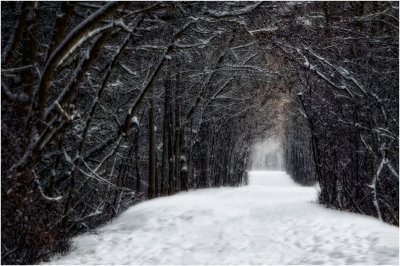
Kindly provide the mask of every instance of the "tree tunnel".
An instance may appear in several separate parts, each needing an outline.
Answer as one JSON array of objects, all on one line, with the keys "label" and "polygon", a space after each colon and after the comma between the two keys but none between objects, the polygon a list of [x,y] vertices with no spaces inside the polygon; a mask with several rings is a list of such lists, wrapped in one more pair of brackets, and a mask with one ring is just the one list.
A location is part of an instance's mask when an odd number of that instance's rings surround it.
[{"label": "tree tunnel", "polygon": [[190,189],[246,185],[248,169],[266,167],[286,170],[297,183],[308,185],[318,182],[321,189],[319,202],[333,208],[371,215],[398,226],[398,20],[398,3],[392,2],[306,2],[72,2],[3,2],[2,10],[2,263],[32,263],[68,249],[70,236],[92,229],[116,216],[129,206],[147,199],[170,195]]}]

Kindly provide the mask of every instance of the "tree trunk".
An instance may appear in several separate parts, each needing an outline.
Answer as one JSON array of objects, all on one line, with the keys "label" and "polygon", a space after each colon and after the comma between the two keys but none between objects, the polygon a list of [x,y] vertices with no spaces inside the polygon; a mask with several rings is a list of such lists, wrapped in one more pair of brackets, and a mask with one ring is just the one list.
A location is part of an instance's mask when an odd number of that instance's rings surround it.
[{"label": "tree trunk", "polygon": [[156,163],[155,158],[156,154],[155,139],[155,133],[154,129],[155,125],[154,120],[154,105],[152,97],[150,95],[149,102],[149,166],[148,187],[148,196],[149,198],[153,198],[157,195],[155,194],[156,190],[155,181],[156,169]]}]

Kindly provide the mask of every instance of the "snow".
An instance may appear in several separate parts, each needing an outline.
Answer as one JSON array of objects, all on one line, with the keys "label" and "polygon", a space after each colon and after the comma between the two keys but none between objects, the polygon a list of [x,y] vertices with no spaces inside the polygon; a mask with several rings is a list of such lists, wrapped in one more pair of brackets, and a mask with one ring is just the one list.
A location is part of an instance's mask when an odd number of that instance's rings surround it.
[{"label": "snow", "polygon": [[327,209],[316,203],[316,187],[302,187],[295,184],[286,173],[279,171],[254,171],[249,173],[249,186],[234,188],[222,188],[204,189],[180,193],[174,196],[154,199],[131,207],[114,220],[100,229],[97,234],[84,234],[73,239],[76,249],[66,256],[54,259],[50,264],[395,264],[399,263],[398,227],[386,224],[372,217]]},{"label": "snow", "polygon": [[131,121],[135,126],[139,126],[139,122],[137,116],[133,116],[131,120]]},{"label": "snow", "polygon": [[252,11],[262,4],[262,2],[257,2],[256,4],[252,5],[245,6],[244,8],[237,10],[229,11],[225,11],[207,12],[212,16],[217,17],[234,16],[238,16],[243,15],[247,13]]},{"label": "snow", "polygon": [[34,180],[37,185],[40,192],[43,198],[49,201],[59,201],[63,198],[61,196],[55,197],[51,197],[47,196],[43,190],[43,188],[35,172],[35,171],[32,170],[32,172],[34,176]]},{"label": "snow", "polygon": [[312,23],[308,18],[304,17],[300,17],[297,19],[297,23],[301,24],[305,26],[311,26],[312,24]]},{"label": "snow", "polygon": [[132,70],[125,65],[121,63],[120,66],[130,74],[134,76],[137,76],[138,74],[137,72]]},{"label": "snow", "polygon": [[109,85],[109,86],[114,87],[118,87],[124,84],[118,79],[117,80]]},{"label": "snow", "polygon": [[269,27],[261,28],[253,30],[249,30],[250,34],[254,35],[253,34],[253,33],[262,32],[273,32],[278,30],[279,28],[275,26],[273,26]]}]

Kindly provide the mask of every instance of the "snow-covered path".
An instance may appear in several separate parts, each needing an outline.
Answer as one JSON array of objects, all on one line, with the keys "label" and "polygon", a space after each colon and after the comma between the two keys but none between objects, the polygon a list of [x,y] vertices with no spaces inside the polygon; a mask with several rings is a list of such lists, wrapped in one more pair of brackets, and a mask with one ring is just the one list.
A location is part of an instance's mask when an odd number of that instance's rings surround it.
[{"label": "snow-covered path", "polygon": [[180,193],[174,196],[155,199],[133,206],[113,221],[100,229],[98,234],[85,234],[74,238],[76,249],[66,256],[54,260],[49,264],[399,264],[399,241],[398,228],[381,222],[374,218],[326,209],[316,203],[316,188],[301,187],[293,183],[285,173],[277,171],[264,172],[250,172],[250,185],[245,187],[206,189]]}]

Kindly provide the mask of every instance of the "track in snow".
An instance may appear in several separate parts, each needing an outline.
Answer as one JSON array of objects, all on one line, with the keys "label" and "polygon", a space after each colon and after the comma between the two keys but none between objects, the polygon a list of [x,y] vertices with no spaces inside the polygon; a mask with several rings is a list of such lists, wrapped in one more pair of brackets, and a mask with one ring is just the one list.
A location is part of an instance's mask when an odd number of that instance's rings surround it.
[{"label": "track in snow", "polygon": [[155,199],[137,205],[130,208],[110,223],[99,229],[98,234],[85,234],[74,238],[75,249],[69,255],[52,260],[50,264],[395,264],[399,263],[398,227],[388,225],[370,217],[327,209],[316,203],[317,193],[315,188],[298,186],[282,171],[266,171],[260,172],[252,171],[250,175],[250,185],[245,187],[205,189],[180,193],[174,196]]}]

